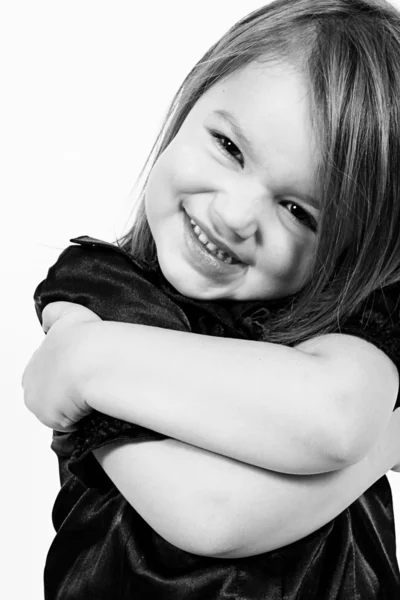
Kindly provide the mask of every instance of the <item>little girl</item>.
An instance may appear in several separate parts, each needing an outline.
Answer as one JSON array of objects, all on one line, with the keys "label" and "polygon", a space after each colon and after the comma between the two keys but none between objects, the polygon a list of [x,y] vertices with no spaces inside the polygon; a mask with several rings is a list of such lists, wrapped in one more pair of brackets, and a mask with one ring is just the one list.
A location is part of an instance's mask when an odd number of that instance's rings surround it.
[{"label": "little girl", "polygon": [[400,589],[390,488],[384,474],[399,462],[398,435],[398,371],[400,364],[399,292],[400,288],[400,204],[398,200],[400,140],[400,15],[384,1],[279,0],[243,18],[199,61],[180,88],[159,137],[152,168],[142,192],[142,211],[119,247],[82,236],[64,252],[35,293],[36,306],[48,335],[24,374],[26,405],[45,423],[57,430],[52,445],[59,458],[62,487],[53,510],[56,535],[45,566],[46,598],[253,599],[395,599]]}]

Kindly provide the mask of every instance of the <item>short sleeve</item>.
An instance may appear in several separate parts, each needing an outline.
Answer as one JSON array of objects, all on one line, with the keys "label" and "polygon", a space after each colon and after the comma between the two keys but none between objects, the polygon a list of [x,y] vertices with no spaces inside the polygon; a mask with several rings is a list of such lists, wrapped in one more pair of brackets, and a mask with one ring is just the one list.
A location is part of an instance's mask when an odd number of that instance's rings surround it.
[{"label": "short sleeve", "polygon": [[[36,310],[40,321],[43,309],[49,303],[62,300],[82,304],[97,314],[104,320],[108,320],[156,326],[175,330],[190,331],[190,325],[184,312],[154,284],[146,278],[146,274],[127,254],[111,244],[95,241],[91,242],[82,245],[70,246],[60,256],[58,260],[49,270],[47,278],[37,286],[34,296]],[[68,467],[87,487],[100,485],[106,476],[92,454],[93,450],[116,441],[140,442],[145,441],[159,441],[167,437],[148,429],[94,411],[80,422],[78,431],[68,434],[59,434],[54,431],[52,448],[58,456],[69,457]]]},{"label": "short sleeve", "polygon": [[149,325],[184,331],[190,330],[190,324],[184,312],[153,283],[149,279],[144,271],[140,269],[129,254],[121,250],[116,246],[102,242],[87,242],[92,238],[84,238],[85,242],[80,245],[72,246],[63,251],[57,261],[49,270],[46,279],[38,285],[34,294],[35,307],[40,321],[43,309],[49,303],[62,300],[81,304],[96,313],[101,319]]},{"label": "short sleeve", "polygon": [[[375,292],[366,300],[361,309],[355,314],[346,320],[340,328],[339,332],[345,334],[357,336],[371,343],[386,354],[396,367],[400,375],[400,284],[395,284],[383,288]],[[397,397],[395,408],[400,408],[400,392]]]}]

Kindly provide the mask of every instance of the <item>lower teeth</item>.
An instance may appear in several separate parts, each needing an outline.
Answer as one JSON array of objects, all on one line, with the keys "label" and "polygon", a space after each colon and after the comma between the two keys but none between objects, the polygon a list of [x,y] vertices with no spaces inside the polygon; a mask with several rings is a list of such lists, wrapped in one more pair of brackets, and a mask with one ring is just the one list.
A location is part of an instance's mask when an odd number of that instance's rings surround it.
[{"label": "lower teeth", "polygon": [[230,264],[231,264],[233,260],[230,256],[226,254],[222,251],[213,252],[206,248],[206,247],[203,243],[203,245],[211,255],[216,257],[223,262]]},{"label": "lower teeth", "polygon": [[224,254],[220,252],[215,253],[209,252],[212,255],[216,257],[223,262],[224,262],[228,264],[232,264],[233,260],[233,258],[228,255]]}]

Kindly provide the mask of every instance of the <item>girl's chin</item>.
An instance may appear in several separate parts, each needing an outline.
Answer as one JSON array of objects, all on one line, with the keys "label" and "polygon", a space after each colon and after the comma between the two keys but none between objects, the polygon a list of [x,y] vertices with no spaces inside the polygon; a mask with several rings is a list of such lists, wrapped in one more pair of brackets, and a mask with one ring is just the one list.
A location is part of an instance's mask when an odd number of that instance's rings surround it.
[{"label": "girl's chin", "polygon": [[246,300],[250,299],[243,293],[243,277],[244,271],[242,268],[239,273],[222,273],[200,269],[182,254],[175,254],[158,252],[158,258],[159,264],[164,276],[173,287],[181,294],[193,299],[207,301],[230,300]]},{"label": "girl's chin", "polygon": [[174,274],[170,269],[164,269],[160,261],[159,262],[164,276],[177,291],[184,296],[197,300],[209,301],[225,299],[234,299],[232,291],[225,286],[217,285],[211,285],[210,282],[206,281],[196,273],[176,276]]},{"label": "girl's chin", "polygon": [[181,279],[174,280],[173,278],[167,278],[172,286],[181,294],[189,298],[206,301],[210,301],[224,299],[222,298],[229,299],[231,298],[229,291],[205,285],[204,282],[198,284]]}]

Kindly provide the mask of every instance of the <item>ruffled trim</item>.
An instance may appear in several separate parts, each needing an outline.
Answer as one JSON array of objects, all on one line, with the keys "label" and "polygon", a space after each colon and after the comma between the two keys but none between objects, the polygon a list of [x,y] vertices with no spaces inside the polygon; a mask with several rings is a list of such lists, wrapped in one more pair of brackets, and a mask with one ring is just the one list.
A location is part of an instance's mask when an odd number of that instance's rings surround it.
[{"label": "ruffled trim", "polygon": [[93,455],[93,451],[109,444],[119,442],[133,442],[138,443],[146,441],[160,441],[167,438],[167,436],[135,424],[129,423],[94,411],[80,422],[78,430],[68,434],[60,434],[54,431],[52,448],[59,456],[68,457],[67,466],[69,471],[76,476],[88,487],[102,487],[110,485],[110,481]]}]

